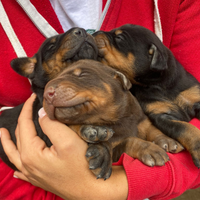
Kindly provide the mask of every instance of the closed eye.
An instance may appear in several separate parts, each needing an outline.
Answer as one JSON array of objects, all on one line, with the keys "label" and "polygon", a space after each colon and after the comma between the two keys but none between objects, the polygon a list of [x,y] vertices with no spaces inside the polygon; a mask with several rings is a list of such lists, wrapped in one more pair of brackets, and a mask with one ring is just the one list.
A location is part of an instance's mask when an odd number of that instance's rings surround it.
[{"label": "closed eye", "polygon": [[47,51],[49,50],[49,51],[54,49],[55,47],[55,43],[52,43],[48,46]]},{"label": "closed eye", "polygon": [[78,69],[74,70],[72,74],[75,76],[80,77],[86,77],[87,75],[87,78],[90,74],[90,73],[86,71],[82,71],[81,69],[77,68]]},{"label": "closed eye", "polygon": [[119,34],[115,36],[115,40],[118,42],[122,41],[123,39],[124,41],[124,36],[121,34]]},{"label": "closed eye", "polygon": [[81,72],[79,75],[79,77],[84,77],[89,76],[89,73],[87,72]]}]

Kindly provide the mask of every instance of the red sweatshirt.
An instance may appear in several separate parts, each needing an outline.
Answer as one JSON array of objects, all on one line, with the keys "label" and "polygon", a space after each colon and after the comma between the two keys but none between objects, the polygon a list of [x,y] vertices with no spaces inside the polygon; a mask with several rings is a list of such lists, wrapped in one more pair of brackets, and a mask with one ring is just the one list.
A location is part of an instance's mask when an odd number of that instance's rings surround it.
[{"label": "red sweatshirt", "polygon": [[[117,164],[123,165],[126,171],[129,185],[129,200],[149,198],[152,199],[171,199],[182,194],[186,189],[198,187],[200,183],[200,171],[194,165],[190,156],[186,151],[175,155],[169,154],[171,160],[164,167],[147,167],[140,162],[124,154]],[[200,1],[188,0],[158,0],[158,7],[161,21],[163,37],[163,43],[172,50],[175,56],[184,67],[200,81],[200,72],[199,68],[200,64]],[[10,42],[1,25],[0,26],[0,38],[1,42],[0,55],[0,106],[15,106],[25,101],[31,95],[30,85],[27,79],[16,74],[11,68],[9,64],[12,59],[17,57]],[[154,19],[155,1],[137,0],[132,1],[128,0],[112,0],[105,18],[101,27],[102,30],[109,30],[127,23],[142,25],[154,32]],[[13,0],[1,0],[1,1],[12,26],[25,51],[28,56],[34,55],[45,38],[35,26],[17,2]],[[13,170],[9,169],[0,159],[0,200],[35,200],[40,199],[51,200],[60,198],[51,193],[45,191],[26,182],[13,178]],[[50,4],[49,0],[37,1],[39,0],[30,0],[39,12],[58,33],[64,32]],[[194,119],[191,123],[200,128],[200,120]]]}]

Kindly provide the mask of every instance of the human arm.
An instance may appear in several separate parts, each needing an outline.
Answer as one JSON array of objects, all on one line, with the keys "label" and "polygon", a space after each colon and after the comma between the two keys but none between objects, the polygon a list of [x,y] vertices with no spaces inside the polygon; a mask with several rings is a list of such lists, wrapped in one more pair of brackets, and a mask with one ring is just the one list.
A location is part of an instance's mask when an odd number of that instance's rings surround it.
[{"label": "human arm", "polygon": [[[87,144],[79,138],[77,134],[75,133],[65,125],[58,122],[50,120],[47,116],[45,116],[39,120],[43,130],[49,137],[53,144],[49,149],[45,144],[37,135],[32,120],[32,109],[33,95],[26,103],[20,116],[16,132],[18,147],[18,151],[12,142],[7,131],[3,130],[2,141],[4,148],[10,159],[22,173],[15,171],[15,175],[30,182],[35,185],[52,192],[65,199],[126,199],[128,193],[128,189],[126,176],[122,166],[117,166],[113,168],[112,177],[105,181],[101,179],[97,180],[93,173],[89,170],[85,155],[86,154]],[[118,191],[116,194],[116,187]]]}]

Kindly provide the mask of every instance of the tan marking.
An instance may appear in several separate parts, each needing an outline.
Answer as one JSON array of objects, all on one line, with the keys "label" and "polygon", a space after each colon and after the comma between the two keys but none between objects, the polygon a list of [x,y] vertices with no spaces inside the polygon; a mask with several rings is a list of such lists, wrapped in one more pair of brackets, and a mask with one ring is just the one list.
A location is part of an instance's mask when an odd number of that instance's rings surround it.
[{"label": "tan marking", "polygon": [[88,99],[91,99],[92,106],[94,110],[98,110],[98,113],[94,114],[97,116],[91,116],[91,117],[90,121],[96,123],[94,122],[98,119],[103,119],[108,122],[114,122],[118,120],[118,118],[116,110],[119,110],[119,106],[114,103],[115,100],[113,98],[112,91],[109,85],[105,83],[104,84],[106,91],[96,90],[94,90],[88,91],[86,96],[90,98]]},{"label": "tan marking", "polygon": [[74,75],[79,76],[80,76],[80,75],[82,71],[80,68],[76,68],[73,72]]},{"label": "tan marking", "polygon": [[43,66],[43,68],[48,75],[49,76],[49,80],[53,79],[56,76],[65,68],[69,65],[65,62],[64,63],[58,62],[57,61],[52,59],[53,60],[49,60],[46,64],[46,62],[42,64]]},{"label": "tan marking", "polygon": [[200,141],[200,130],[196,127],[189,123],[183,121],[171,120],[175,123],[182,124],[185,128],[186,129],[182,132],[181,133],[179,137],[177,138],[176,139],[189,151],[193,149],[195,144],[198,142],[196,141]]},{"label": "tan marking", "polygon": [[63,57],[68,50],[69,49],[64,49],[66,50],[60,50],[55,53],[50,60],[49,60],[45,62],[43,62],[43,68],[47,74],[48,74],[50,79],[54,78],[57,74],[59,74],[62,70],[68,66],[68,63],[67,62],[63,62]]},{"label": "tan marking", "polygon": [[104,82],[103,83],[105,90],[106,88],[106,93],[102,94],[105,95],[111,95],[112,97],[113,92],[112,94],[112,90],[110,86],[110,85]]},{"label": "tan marking", "polygon": [[119,29],[115,31],[115,35],[118,35],[123,33],[123,31]]},{"label": "tan marking", "polygon": [[188,106],[192,108],[195,103],[200,101],[200,90],[198,86],[196,86],[198,85],[194,86],[180,93],[177,97],[175,101],[175,103],[179,105],[179,106],[183,108],[183,107]]},{"label": "tan marking", "polygon": [[134,70],[134,66],[135,58],[133,54],[129,53],[127,57],[126,56],[122,54],[114,48],[113,48],[109,50],[102,61],[102,63],[107,65],[113,68],[118,70],[126,75],[131,82],[135,81],[134,80],[135,74]]},{"label": "tan marking", "polygon": [[51,43],[55,43],[56,41],[56,37],[53,37],[50,41]]},{"label": "tan marking", "polygon": [[34,57],[27,59],[30,61],[26,63],[21,67],[21,68],[25,75],[30,75],[32,72],[33,74],[33,72],[35,68],[35,64],[37,63],[37,59]]},{"label": "tan marking", "polygon": [[112,144],[112,148],[114,148],[121,143],[122,143],[122,140],[118,140],[116,141],[112,141],[111,146]]},{"label": "tan marking", "polygon": [[176,109],[174,105],[172,103],[168,102],[153,102],[155,103],[151,103],[146,106],[146,111],[149,112],[156,114],[164,113],[168,113],[172,110],[175,110]]},{"label": "tan marking", "polygon": [[[100,56],[102,56],[103,57],[101,61],[102,63],[120,71],[120,72],[124,73],[129,80],[131,80],[131,82],[136,82],[134,81],[135,73],[134,65],[135,61],[135,56],[131,53],[130,53],[126,56],[124,55],[111,45],[107,37],[103,34],[100,34],[95,37],[96,43],[98,47]],[[117,33],[120,33],[121,30],[117,30]]]},{"label": "tan marking", "polygon": [[137,127],[138,131],[138,132],[137,136],[142,139],[145,139],[145,141],[147,137],[147,133],[150,131],[148,131],[150,126],[151,126],[151,123],[149,119],[147,118],[144,119],[146,120],[143,120],[139,123]]}]

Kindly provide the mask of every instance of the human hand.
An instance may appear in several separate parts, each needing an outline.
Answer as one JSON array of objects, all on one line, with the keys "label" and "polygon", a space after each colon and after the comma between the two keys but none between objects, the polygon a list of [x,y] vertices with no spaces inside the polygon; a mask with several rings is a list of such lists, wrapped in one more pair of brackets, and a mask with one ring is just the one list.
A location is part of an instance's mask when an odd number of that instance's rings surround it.
[{"label": "human hand", "polygon": [[[89,199],[123,199],[122,197],[126,198],[128,192],[128,188],[125,173],[122,167],[114,167],[113,173],[110,179],[104,182],[103,180],[97,180],[88,168],[88,164],[86,160],[85,155],[87,148],[87,144],[79,138],[77,134],[70,129],[65,125],[57,121],[51,120],[46,116],[44,112],[40,112],[41,117],[39,118],[39,122],[44,133],[47,134],[53,145],[49,148],[46,145],[37,135],[32,118],[32,105],[35,95],[32,95],[25,104],[19,118],[16,132],[17,148],[11,140],[8,131],[4,129],[1,130],[2,134],[1,139],[4,149],[10,160],[20,171],[16,171],[14,175],[21,179],[31,182],[32,184],[54,193],[63,198],[74,199],[83,199],[83,197]],[[112,190],[112,187],[116,187],[118,183],[119,180],[120,184],[124,183],[120,190],[119,194],[116,194],[115,190]]]}]

